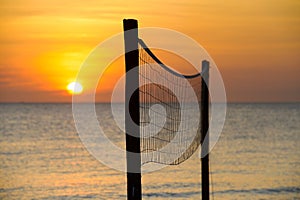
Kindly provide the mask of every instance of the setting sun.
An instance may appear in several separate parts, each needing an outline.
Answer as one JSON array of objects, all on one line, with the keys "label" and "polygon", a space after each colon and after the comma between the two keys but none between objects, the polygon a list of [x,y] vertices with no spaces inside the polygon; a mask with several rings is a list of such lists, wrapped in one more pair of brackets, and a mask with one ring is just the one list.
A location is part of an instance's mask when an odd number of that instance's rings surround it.
[{"label": "setting sun", "polygon": [[70,94],[80,94],[83,90],[83,88],[81,84],[77,82],[70,82],[72,83],[68,84],[67,89]]}]

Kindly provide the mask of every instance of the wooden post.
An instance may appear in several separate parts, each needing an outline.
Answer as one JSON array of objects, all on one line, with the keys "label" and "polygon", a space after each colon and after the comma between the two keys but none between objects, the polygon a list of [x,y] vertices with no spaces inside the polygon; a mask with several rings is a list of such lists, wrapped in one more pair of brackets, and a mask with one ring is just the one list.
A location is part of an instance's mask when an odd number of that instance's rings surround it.
[{"label": "wooden post", "polygon": [[[126,135],[127,169],[127,200],[141,200],[142,196],[141,187],[141,168],[140,145],[140,137],[139,122],[140,118],[139,109],[139,91],[134,89],[137,89],[139,85],[139,73],[138,69],[139,63],[138,38],[138,24],[137,20],[131,19],[124,19],[123,22],[124,31],[125,51],[126,78],[125,93],[125,123]],[[126,73],[131,70],[133,71],[130,73]]]},{"label": "wooden post", "polygon": [[[201,100],[201,124],[202,128],[201,137],[201,169],[202,189],[202,200],[209,200],[210,195],[209,192],[209,130],[208,132],[209,124],[209,93],[208,89],[209,83],[209,62],[203,59],[202,64],[202,81],[201,86],[202,88],[201,93],[202,91]],[[203,143],[206,136],[207,136],[205,143]],[[204,156],[202,155],[207,154]]]}]

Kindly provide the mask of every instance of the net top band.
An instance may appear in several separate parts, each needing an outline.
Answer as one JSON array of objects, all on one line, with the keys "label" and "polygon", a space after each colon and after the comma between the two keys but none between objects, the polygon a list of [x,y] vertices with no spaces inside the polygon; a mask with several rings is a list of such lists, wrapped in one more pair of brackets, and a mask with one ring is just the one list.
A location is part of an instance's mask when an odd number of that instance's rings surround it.
[{"label": "net top band", "polygon": [[142,47],[149,55],[152,59],[156,62],[164,69],[174,75],[178,77],[189,79],[195,78],[202,75],[200,74],[202,73],[198,73],[190,75],[185,75],[177,72],[171,69],[159,60],[160,59],[156,57],[148,47],[143,40],[139,38],[138,41],[138,42]]}]

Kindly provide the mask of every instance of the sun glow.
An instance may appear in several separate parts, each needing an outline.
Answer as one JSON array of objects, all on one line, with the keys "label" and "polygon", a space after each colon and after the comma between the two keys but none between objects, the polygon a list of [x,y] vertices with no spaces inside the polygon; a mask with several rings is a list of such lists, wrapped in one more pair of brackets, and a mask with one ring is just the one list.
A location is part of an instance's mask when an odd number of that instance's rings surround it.
[{"label": "sun glow", "polygon": [[77,82],[70,82],[72,83],[68,84],[67,89],[70,94],[80,94],[83,90],[83,88],[81,84]]}]

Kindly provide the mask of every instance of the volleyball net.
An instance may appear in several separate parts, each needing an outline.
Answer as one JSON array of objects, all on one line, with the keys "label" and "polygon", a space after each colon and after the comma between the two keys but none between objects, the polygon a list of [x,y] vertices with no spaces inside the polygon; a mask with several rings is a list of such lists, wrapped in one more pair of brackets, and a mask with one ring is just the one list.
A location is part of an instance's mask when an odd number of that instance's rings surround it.
[{"label": "volleyball net", "polygon": [[201,86],[202,78],[200,73],[189,75],[184,75],[180,73],[173,68],[166,65],[151,51],[142,39],[138,39],[139,61],[139,87],[140,139],[141,165],[149,163],[156,163],[170,165],[177,165],[190,158],[197,149],[200,144],[201,136],[200,114],[201,96]]}]

